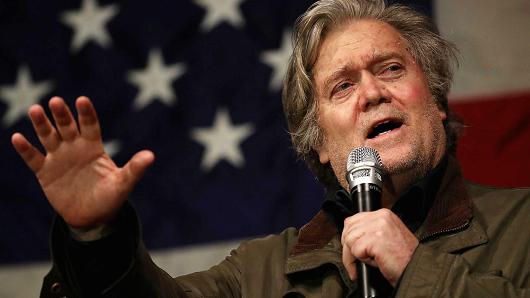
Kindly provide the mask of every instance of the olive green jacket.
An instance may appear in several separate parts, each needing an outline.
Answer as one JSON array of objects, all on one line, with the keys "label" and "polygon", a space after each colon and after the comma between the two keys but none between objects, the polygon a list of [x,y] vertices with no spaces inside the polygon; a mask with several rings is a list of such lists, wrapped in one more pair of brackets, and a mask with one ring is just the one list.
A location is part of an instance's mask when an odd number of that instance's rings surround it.
[{"label": "olive green jacket", "polygon": [[[425,221],[416,233],[420,243],[405,271],[396,290],[396,297],[530,297],[530,191],[526,189],[496,189],[463,183],[457,162],[450,161],[437,196]],[[244,242],[219,264],[206,271],[173,278],[154,265],[140,241],[136,251],[136,256],[127,269],[101,293],[100,297],[252,297],[353,297],[357,285],[350,280],[341,260],[341,243],[336,227],[321,210],[310,222],[300,229],[288,228],[280,234]],[[44,281],[41,297],[84,297],[81,289],[77,288],[74,274],[64,257],[55,257],[53,269]]]}]

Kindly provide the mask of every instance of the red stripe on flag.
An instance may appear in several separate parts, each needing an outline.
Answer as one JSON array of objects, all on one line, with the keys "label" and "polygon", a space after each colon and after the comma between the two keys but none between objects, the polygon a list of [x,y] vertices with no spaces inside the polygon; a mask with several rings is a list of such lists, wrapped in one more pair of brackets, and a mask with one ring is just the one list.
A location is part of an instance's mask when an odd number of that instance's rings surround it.
[{"label": "red stripe on flag", "polygon": [[486,185],[513,187],[530,186],[530,91],[524,93],[476,98],[468,101],[452,103],[451,107],[462,119],[466,126],[459,141],[457,154],[463,168],[464,176],[471,181]]}]

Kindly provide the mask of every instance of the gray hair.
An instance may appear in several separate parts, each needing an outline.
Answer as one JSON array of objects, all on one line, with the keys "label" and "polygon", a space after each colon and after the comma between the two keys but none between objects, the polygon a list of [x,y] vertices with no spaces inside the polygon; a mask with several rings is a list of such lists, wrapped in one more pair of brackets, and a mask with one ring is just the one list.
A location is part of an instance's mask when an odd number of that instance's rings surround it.
[{"label": "gray hair", "polygon": [[384,22],[394,27],[408,43],[408,48],[413,58],[421,67],[426,76],[429,89],[439,107],[446,112],[448,117],[444,124],[447,141],[447,151],[455,153],[458,134],[461,123],[454,113],[449,109],[447,97],[453,77],[453,66],[458,64],[456,46],[441,37],[436,26],[429,18],[406,6],[400,5],[387,6],[384,0],[322,0],[315,3],[297,20],[293,34],[293,53],[290,59],[283,89],[283,106],[294,148],[298,156],[305,161],[320,181],[327,187],[337,185],[337,180],[329,163],[324,165],[319,162],[317,150],[323,142],[323,134],[317,120],[318,107],[312,77],[312,69],[316,61],[319,47],[328,32],[351,20],[372,19]]}]

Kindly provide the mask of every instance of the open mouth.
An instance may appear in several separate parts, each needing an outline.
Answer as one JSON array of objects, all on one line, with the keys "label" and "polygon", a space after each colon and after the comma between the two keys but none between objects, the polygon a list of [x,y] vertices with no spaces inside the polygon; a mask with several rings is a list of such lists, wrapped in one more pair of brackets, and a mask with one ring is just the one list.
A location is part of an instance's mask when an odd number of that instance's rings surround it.
[{"label": "open mouth", "polygon": [[395,129],[399,128],[402,126],[403,122],[398,120],[386,120],[375,125],[370,131],[367,137],[368,139],[372,139],[390,132]]}]

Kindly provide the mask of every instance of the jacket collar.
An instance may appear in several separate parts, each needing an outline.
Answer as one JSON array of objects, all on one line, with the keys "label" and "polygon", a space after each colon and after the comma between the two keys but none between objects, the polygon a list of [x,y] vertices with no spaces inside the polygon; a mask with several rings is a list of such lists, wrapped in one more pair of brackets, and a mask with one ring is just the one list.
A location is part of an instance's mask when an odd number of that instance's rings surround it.
[{"label": "jacket collar", "polygon": [[[447,169],[444,174],[441,184],[430,210],[422,226],[416,231],[416,235],[421,242],[425,242],[439,235],[454,231],[464,230],[469,227],[472,216],[472,204],[465,185],[458,162],[455,157],[449,155]],[[326,251],[335,246],[331,240],[334,238],[338,239],[338,230],[335,224],[323,211],[319,211],[312,220],[305,225],[300,229],[297,243],[291,248],[287,264],[287,273],[304,269],[311,269],[308,267],[317,267],[317,264],[310,265],[297,262],[295,260],[303,261],[299,256],[306,253],[327,254]],[[477,245],[487,241],[483,231],[478,225],[473,225],[473,230],[478,236],[472,241],[466,241],[465,246]],[[454,250],[463,248],[462,245],[453,245]],[[341,246],[339,241],[338,252],[338,257],[340,262],[340,256]]]},{"label": "jacket collar", "polygon": [[448,162],[447,169],[441,182],[439,190],[424,222],[420,227],[416,234],[420,240],[425,240],[430,237],[455,230],[461,229],[469,223],[472,217],[472,203],[467,190],[461,171],[459,164],[455,157],[450,155]]}]

